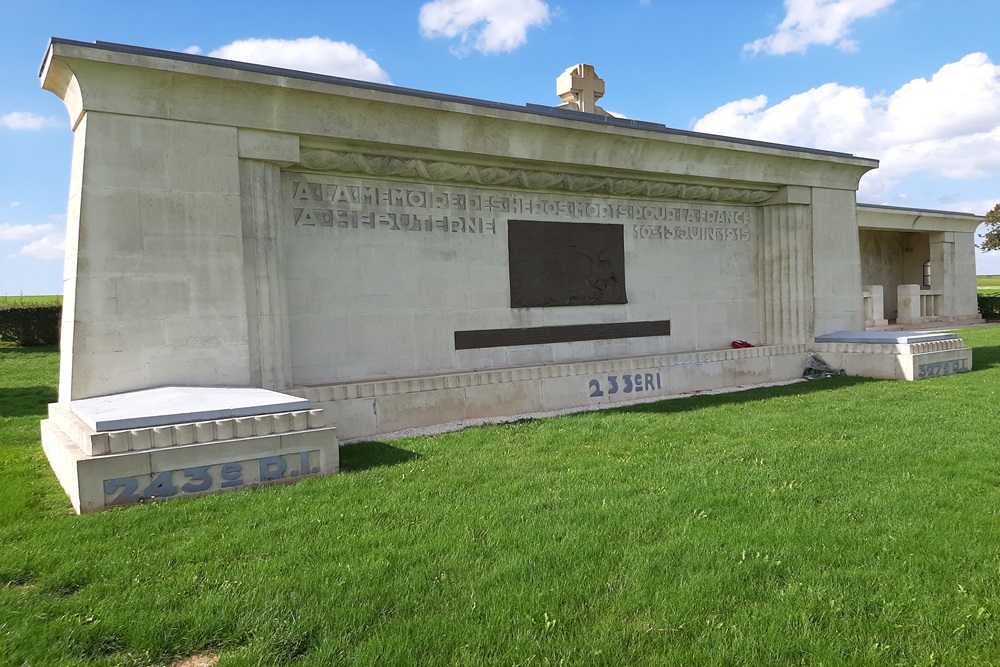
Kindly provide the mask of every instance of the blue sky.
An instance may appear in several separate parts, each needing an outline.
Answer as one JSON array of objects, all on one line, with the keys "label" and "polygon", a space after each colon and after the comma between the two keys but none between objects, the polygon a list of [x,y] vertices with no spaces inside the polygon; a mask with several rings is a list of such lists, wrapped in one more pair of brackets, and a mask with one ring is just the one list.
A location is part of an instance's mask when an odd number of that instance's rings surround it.
[{"label": "blue sky", "polygon": [[[842,151],[882,159],[882,167],[863,179],[859,201],[984,213],[1000,200],[1000,2],[993,0],[649,0],[581,1],[527,0],[342,1],[281,3],[246,0],[239,3],[178,0],[168,3],[3,0],[0,13],[0,295],[54,294],[62,291],[62,254],[72,138],[62,101],[40,88],[37,74],[49,37],[114,42],[259,62],[502,102],[558,105],[554,79],[568,67],[583,62],[593,64],[608,88],[600,106],[614,113],[675,127]],[[1000,274],[1000,252],[977,256],[978,272]]]}]

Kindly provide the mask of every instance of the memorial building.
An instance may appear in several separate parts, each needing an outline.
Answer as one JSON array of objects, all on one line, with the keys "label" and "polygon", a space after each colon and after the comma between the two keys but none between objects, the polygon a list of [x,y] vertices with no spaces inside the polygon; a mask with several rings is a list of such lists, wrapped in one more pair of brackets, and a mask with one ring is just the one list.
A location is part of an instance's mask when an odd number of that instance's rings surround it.
[{"label": "memorial building", "polygon": [[973,234],[982,217],[857,204],[858,182],[878,161],[848,154],[701,134],[609,116],[596,104],[606,87],[588,64],[570,68],[557,81],[561,106],[505,104],[132,46],[52,39],[41,70],[42,86],[64,100],[75,136],[67,230],[59,396],[42,428],[45,451],[78,512],[148,499],[205,493],[337,471],[339,439],[371,438],[411,427],[575,408],[799,378],[810,351],[851,375],[909,380],[971,369],[971,352],[956,335],[875,331],[888,325],[978,321]]}]

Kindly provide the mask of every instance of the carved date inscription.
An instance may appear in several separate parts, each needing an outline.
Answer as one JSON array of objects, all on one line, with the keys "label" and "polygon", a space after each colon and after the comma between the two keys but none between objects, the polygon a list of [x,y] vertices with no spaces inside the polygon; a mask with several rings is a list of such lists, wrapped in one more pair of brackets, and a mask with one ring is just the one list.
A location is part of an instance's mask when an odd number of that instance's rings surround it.
[{"label": "carved date inscription", "polygon": [[751,209],[658,202],[646,200],[605,200],[493,191],[470,188],[446,188],[416,184],[360,179],[346,179],[333,182],[307,179],[290,181],[289,204],[294,226],[386,231],[495,235],[502,232],[501,220],[509,217],[534,216],[568,220],[607,220],[631,223],[631,234],[636,240],[707,241],[749,242],[753,214]]}]

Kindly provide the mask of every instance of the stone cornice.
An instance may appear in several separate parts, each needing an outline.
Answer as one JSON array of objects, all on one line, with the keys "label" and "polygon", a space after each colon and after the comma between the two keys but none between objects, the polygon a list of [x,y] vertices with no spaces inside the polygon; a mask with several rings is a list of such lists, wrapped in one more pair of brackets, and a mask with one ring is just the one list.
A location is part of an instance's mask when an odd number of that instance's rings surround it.
[{"label": "stone cornice", "polygon": [[488,167],[465,163],[329,150],[325,149],[303,149],[299,164],[310,171],[358,174],[379,177],[393,177],[438,182],[463,183],[473,185],[561,191],[584,195],[588,194],[641,197],[659,199],[708,201],[726,203],[758,204],[770,198],[775,192],[755,189],[696,185],[647,179],[602,177],[584,174],[514,168]]}]

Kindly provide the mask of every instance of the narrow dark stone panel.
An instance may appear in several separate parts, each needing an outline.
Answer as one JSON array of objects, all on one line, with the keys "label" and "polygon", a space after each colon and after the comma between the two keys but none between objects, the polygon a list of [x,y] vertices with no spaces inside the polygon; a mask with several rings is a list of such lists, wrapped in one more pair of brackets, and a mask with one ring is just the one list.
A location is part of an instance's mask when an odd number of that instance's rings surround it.
[{"label": "narrow dark stone panel", "polygon": [[670,335],[670,320],[655,321],[539,327],[483,330],[455,331],[455,350],[542,344],[581,341],[664,336]]},{"label": "narrow dark stone panel", "polygon": [[624,226],[619,224],[575,223],[509,220],[508,225],[508,268],[512,308],[627,304],[625,277]]}]

